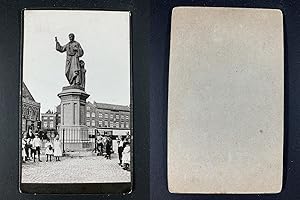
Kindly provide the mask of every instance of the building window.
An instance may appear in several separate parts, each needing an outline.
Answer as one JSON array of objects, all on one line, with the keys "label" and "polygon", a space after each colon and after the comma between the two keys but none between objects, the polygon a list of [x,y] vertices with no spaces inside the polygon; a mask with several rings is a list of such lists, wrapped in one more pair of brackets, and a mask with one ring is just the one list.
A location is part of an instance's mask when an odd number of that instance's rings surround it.
[{"label": "building window", "polygon": [[102,118],[103,116],[103,114],[101,113],[99,113],[99,118]]},{"label": "building window", "polygon": [[102,127],[103,125],[102,121],[99,121],[99,126]]},{"label": "building window", "polygon": [[44,122],[43,125],[46,129],[48,125],[48,123],[46,122]]},{"label": "building window", "polygon": [[119,122],[116,122],[115,126],[116,124],[116,127],[120,128],[119,127]]},{"label": "building window", "polygon": [[22,131],[26,131],[26,120],[24,119],[22,119]]},{"label": "building window", "polygon": [[123,120],[124,119],[124,115],[121,115],[121,119]]},{"label": "building window", "polygon": [[106,119],[108,118],[108,114],[106,112],[105,115],[104,115]]},{"label": "building window", "polygon": [[129,124],[130,123],[126,122],[125,123],[126,128],[129,128]]},{"label": "building window", "polygon": [[110,122],[110,127],[113,127],[114,125],[114,124],[111,120]]},{"label": "building window", "polygon": [[110,114],[110,119],[113,119],[113,114]]},{"label": "building window", "polygon": [[86,115],[88,117],[90,117],[90,112],[87,112]]},{"label": "building window", "polygon": [[52,120],[54,119],[52,115],[49,119]]},{"label": "building window", "polygon": [[121,128],[124,128],[124,122],[121,122]]},{"label": "building window", "polygon": [[95,113],[93,111],[92,113],[92,117],[95,117]]},{"label": "building window", "polygon": [[130,119],[129,118],[128,114],[127,116],[126,114],[126,120]]},{"label": "building window", "polygon": [[32,110],[30,108],[29,110],[29,119],[33,119],[32,114]]},{"label": "building window", "polygon": [[95,126],[95,120],[92,120],[92,126]]},{"label": "building window", "polygon": [[91,107],[87,106],[87,110],[90,110],[90,108]]},{"label": "building window", "polygon": [[53,121],[50,121],[50,128],[54,128],[54,124]]},{"label": "building window", "polygon": [[88,126],[90,126],[90,121],[87,121],[86,124]]},{"label": "building window", "polygon": [[108,127],[108,121],[105,121],[104,123],[105,127]]},{"label": "building window", "polygon": [[45,116],[42,118],[45,120],[47,120],[47,117]]},{"label": "building window", "polygon": [[116,114],[116,119],[119,119],[119,114]]}]

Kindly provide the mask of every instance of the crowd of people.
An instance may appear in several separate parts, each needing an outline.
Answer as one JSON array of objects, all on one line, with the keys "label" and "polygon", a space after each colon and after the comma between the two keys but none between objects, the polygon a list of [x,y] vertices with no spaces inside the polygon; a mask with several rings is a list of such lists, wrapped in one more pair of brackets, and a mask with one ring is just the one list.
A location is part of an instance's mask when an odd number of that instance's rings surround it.
[{"label": "crowd of people", "polygon": [[[125,170],[130,170],[130,140],[128,137],[124,136],[120,136],[117,140],[118,147],[118,151],[119,165]],[[111,137],[107,136],[99,136],[96,138],[97,154],[97,155],[102,156],[103,156],[107,159],[111,159],[111,155],[113,150],[112,147],[112,141]]]},{"label": "crowd of people", "polygon": [[[23,163],[30,162],[37,162],[35,161],[42,162],[41,157],[42,152],[46,158],[46,162],[51,162],[53,157],[55,158],[55,161],[60,161],[60,157],[62,157],[62,145],[58,133],[55,137],[52,143],[48,137],[44,138],[39,136],[38,132],[33,133],[33,132],[30,128],[27,132],[23,133],[22,142],[22,159]],[[130,147],[130,136],[119,136],[117,139],[118,155],[119,165],[125,170],[130,171],[130,162],[131,158]],[[96,141],[96,151],[98,156],[103,156],[107,159],[111,160],[111,155],[113,152],[113,142],[111,137],[106,135],[97,136]],[[43,151],[40,150],[43,148]]]},{"label": "crowd of people", "polygon": [[22,159],[23,163],[29,162],[31,161],[35,162],[37,158],[37,161],[42,162],[41,157],[40,159],[41,153],[41,149],[44,143],[45,148],[46,162],[51,161],[52,157],[53,156],[54,156],[56,161],[60,161],[60,157],[62,156],[61,142],[58,135],[57,134],[52,143],[49,138],[43,139],[40,138],[38,132],[32,133],[34,132],[30,129],[29,128],[28,132],[23,133],[22,142]]}]

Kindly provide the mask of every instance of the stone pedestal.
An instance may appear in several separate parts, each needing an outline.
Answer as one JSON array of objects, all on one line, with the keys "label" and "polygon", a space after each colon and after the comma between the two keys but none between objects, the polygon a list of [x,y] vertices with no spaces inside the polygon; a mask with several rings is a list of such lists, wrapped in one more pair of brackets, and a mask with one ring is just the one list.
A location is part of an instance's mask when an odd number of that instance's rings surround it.
[{"label": "stone pedestal", "polygon": [[86,99],[90,96],[84,90],[84,89],[79,86],[66,86],[68,87],[63,87],[62,92],[59,93],[58,96],[61,100],[61,105],[60,103],[61,111],[61,124],[59,130],[60,139],[63,144],[65,152],[66,151],[82,150],[86,148],[90,148],[90,145],[88,132],[88,128],[85,124],[86,112]]}]

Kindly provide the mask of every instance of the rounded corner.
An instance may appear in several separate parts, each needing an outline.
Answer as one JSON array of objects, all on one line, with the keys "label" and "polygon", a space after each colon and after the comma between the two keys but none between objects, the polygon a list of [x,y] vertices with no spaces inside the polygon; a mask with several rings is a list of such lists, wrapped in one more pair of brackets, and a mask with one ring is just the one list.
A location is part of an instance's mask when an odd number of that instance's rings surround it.
[{"label": "rounded corner", "polygon": [[173,190],[175,189],[171,187],[169,183],[167,185],[167,189],[170,194],[176,194],[175,190]]},{"label": "rounded corner", "polygon": [[126,195],[131,195],[133,192],[132,186],[130,189],[131,190],[123,194]]},{"label": "rounded corner", "polygon": [[22,183],[20,183],[18,188],[18,192],[21,194],[25,194],[27,192],[23,192],[25,191],[22,189]]},{"label": "rounded corner", "polygon": [[176,6],[174,7],[173,7],[171,11],[172,13],[172,14],[178,11],[178,10],[182,9],[182,6]]},{"label": "rounded corner", "polygon": [[279,187],[274,191],[274,194],[279,194],[283,191],[283,187],[282,182]]},{"label": "rounded corner", "polygon": [[282,10],[278,8],[279,9],[274,9],[274,11],[275,11],[279,14],[282,19],[284,15],[283,10]]}]

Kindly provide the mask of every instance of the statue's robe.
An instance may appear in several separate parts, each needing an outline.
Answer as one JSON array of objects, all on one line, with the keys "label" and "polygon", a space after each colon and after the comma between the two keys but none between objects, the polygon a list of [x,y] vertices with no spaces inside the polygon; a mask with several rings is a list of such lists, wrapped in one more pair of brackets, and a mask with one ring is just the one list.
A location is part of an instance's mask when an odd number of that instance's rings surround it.
[{"label": "statue's robe", "polygon": [[[58,41],[56,44],[56,50],[60,52],[65,52],[65,50],[67,55],[66,59],[65,74],[71,86],[72,85],[76,85],[81,84],[81,82],[80,78],[76,77],[80,74],[80,66],[79,59],[82,55],[83,57],[84,52],[79,43],[75,41],[73,41],[63,46],[60,45]],[[77,51],[73,50],[77,48]]]}]

